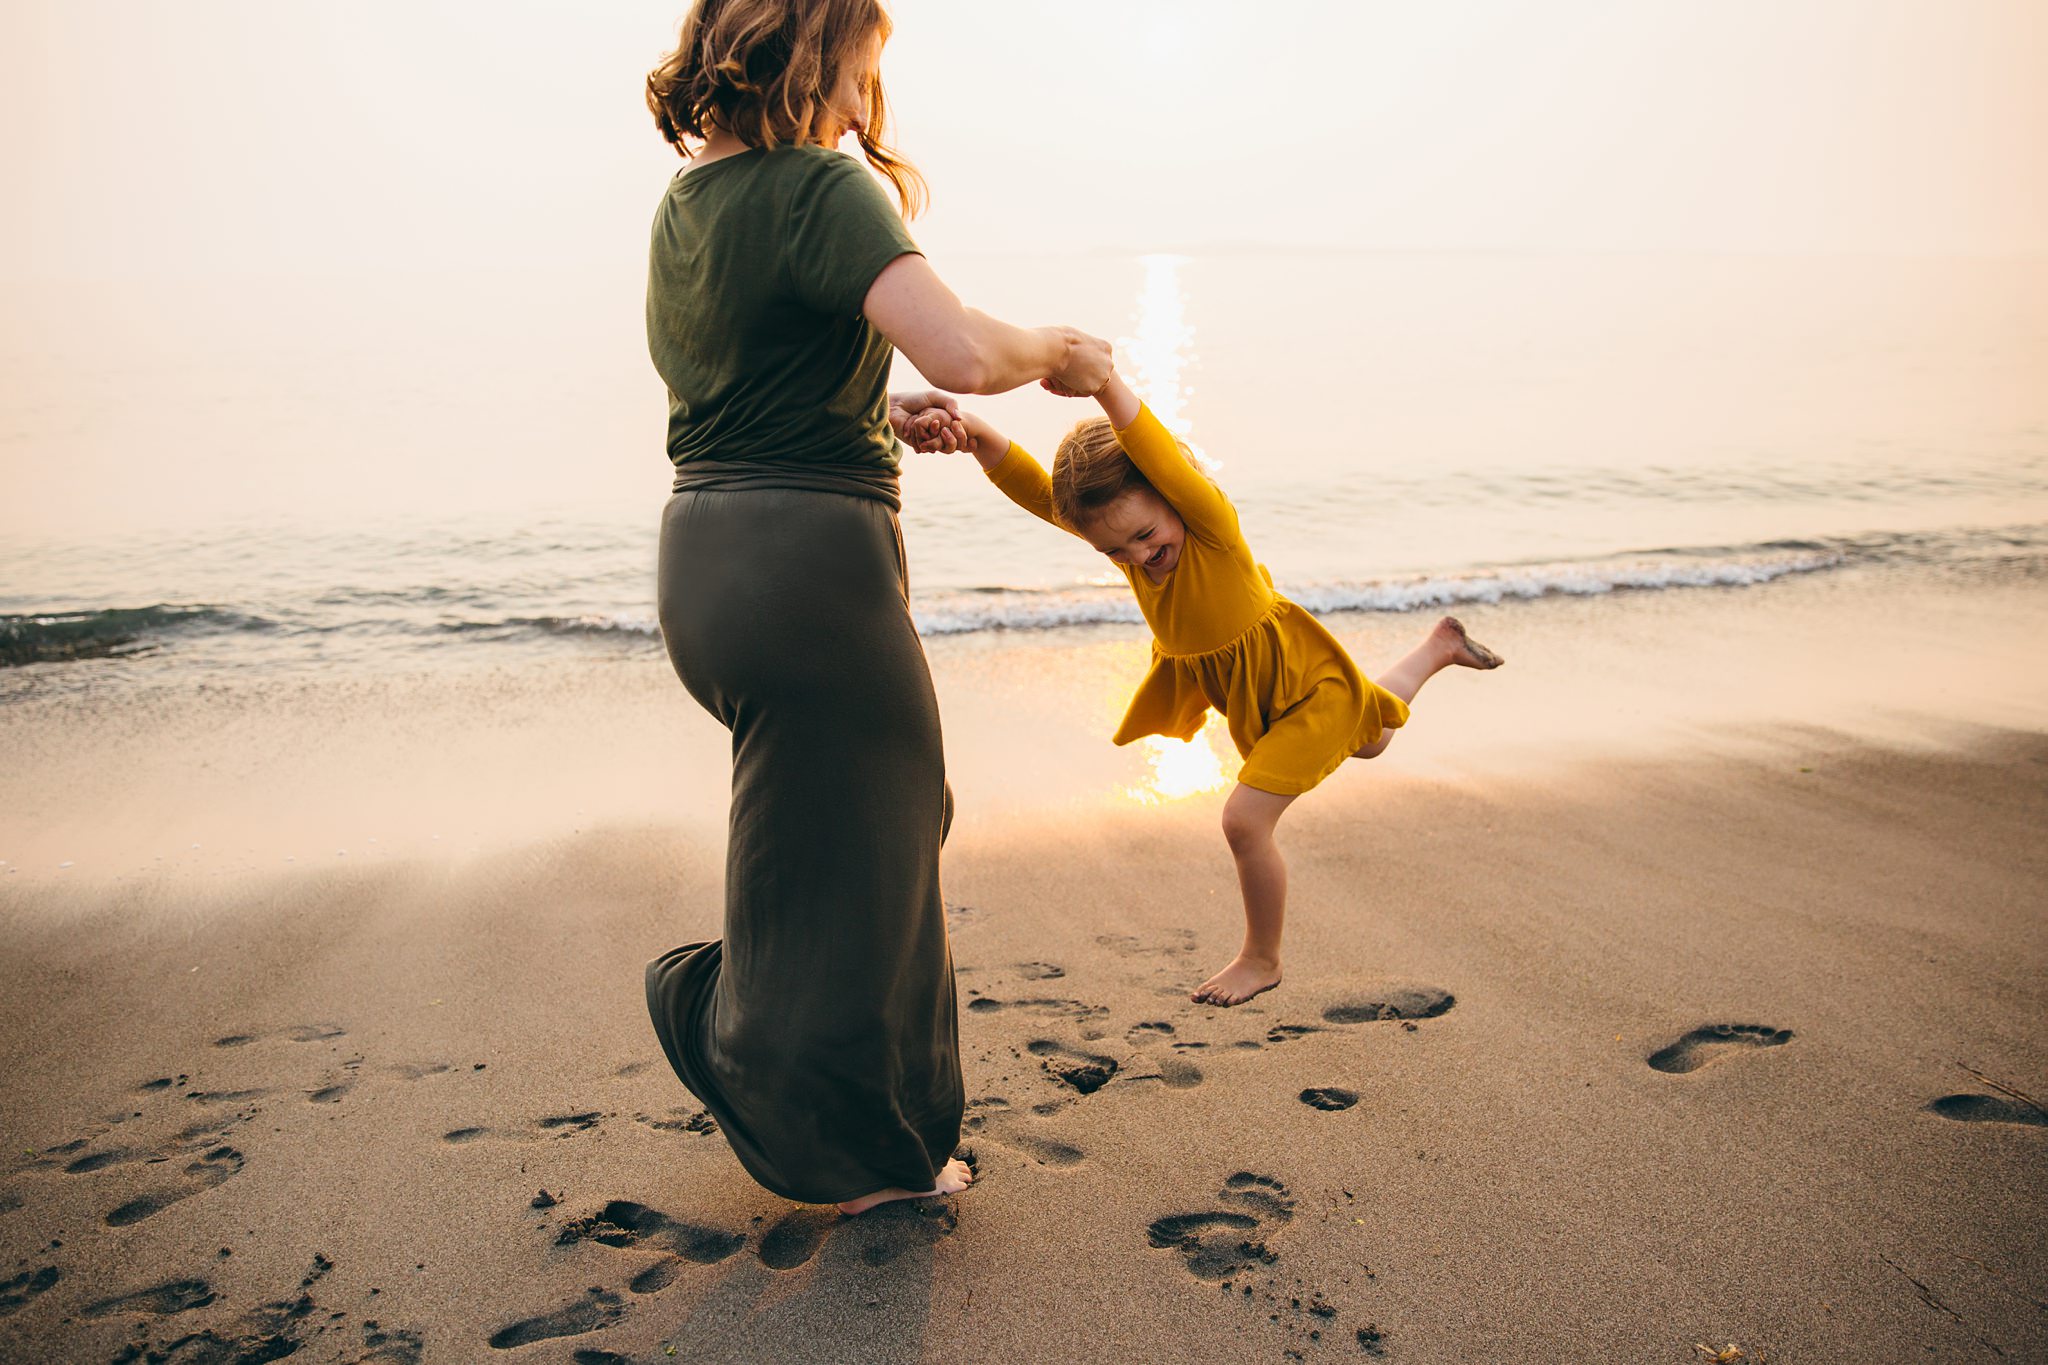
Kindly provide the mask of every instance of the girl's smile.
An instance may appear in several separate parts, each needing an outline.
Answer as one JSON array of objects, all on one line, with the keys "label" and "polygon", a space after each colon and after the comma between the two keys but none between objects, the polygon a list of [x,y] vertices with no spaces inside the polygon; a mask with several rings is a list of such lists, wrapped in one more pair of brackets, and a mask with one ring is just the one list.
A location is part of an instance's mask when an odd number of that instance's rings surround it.
[{"label": "girl's smile", "polygon": [[1093,547],[1116,563],[1139,567],[1153,584],[1161,584],[1177,565],[1185,536],[1185,523],[1168,503],[1150,488],[1132,488],[1099,510],[1085,528],[1085,537]]}]

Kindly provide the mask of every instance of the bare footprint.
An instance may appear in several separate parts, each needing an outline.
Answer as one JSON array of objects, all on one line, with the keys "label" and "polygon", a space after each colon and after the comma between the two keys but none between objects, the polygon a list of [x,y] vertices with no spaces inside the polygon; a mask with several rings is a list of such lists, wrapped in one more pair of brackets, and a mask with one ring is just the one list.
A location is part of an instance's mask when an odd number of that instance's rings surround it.
[{"label": "bare footprint", "polygon": [[758,1251],[760,1260],[772,1270],[783,1271],[794,1269],[810,1261],[841,1217],[830,1211],[811,1208],[798,1208],[784,1215],[763,1236]]},{"label": "bare footprint", "polygon": [[583,1297],[551,1312],[517,1321],[502,1328],[487,1339],[492,1349],[505,1350],[549,1339],[586,1334],[610,1325],[623,1317],[626,1311],[620,1296],[614,1292],[594,1288]]},{"label": "bare footprint", "polygon": [[1070,1144],[1018,1126],[1013,1123],[990,1130],[988,1135],[993,1141],[1029,1156],[1040,1164],[1062,1167],[1076,1165],[1086,1159],[1083,1150]]},{"label": "bare footprint", "polygon": [[230,1146],[223,1145],[207,1152],[184,1168],[185,1184],[149,1192],[127,1201],[107,1214],[104,1221],[110,1226],[127,1226],[151,1217],[176,1203],[219,1185],[242,1169],[244,1160],[240,1152]]},{"label": "bare footprint", "polygon": [[215,1302],[217,1295],[205,1280],[186,1279],[173,1281],[92,1303],[80,1311],[84,1317],[95,1318],[115,1313],[140,1313],[156,1316],[169,1316],[203,1307]]},{"label": "bare footprint", "polygon": [[1694,1029],[1673,1043],[1652,1054],[1647,1060],[1648,1065],[1658,1071],[1671,1074],[1689,1073],[1713,1062],[1734,1048],[1753,1048],[1779,1046],[1789,1042],[1793,1036],[1792,1031],[1747,1024],[1711,1024]]},{"label": "bare footprint", "polygon": [[957,1215],[950,1205],[898,1201],[881,1207],[851,1223],[843,1234],[851,1241],[854,1253],[863,1264],[873,1267],[888,1265],[910,1251],[930,1247],[957,1230]]},{"label": "bare footprint", "polygon": [[33,1272],[24,1272],[0,1282],[0,1316],[10,1315],[53,1286],[62,1278],[62,1273],[56,1266],[49,1266]]},{"label": "bare footprint", "polygon": [[1974,1093],[1958,1093],[1939,1098],[1924,1106],[1928,1111],[1948,1119],[1966,1122],[1991,1122],[2030,1126],[2048,1126],[2048,1113],[2037,1106],[2011,1099]]},{"label": "bare footprint", "polygon": [[985,996],[976,996],[968,1001],[965,1007],[971,1013],[982,1014],[1005,1010],[1017,1010],[1082,1019],[1105,1015],[1109,1012],[1106,1006],[1089,1004],[1077,1000],[1058,998],[1034,998],[1011,1000],[1002,1000]]},{"label": "bare footprint", "polygon": [[1091,1094],[1100,1089],[1117,1073],[1119,1063],[1108,1056],[1084,1052],[1047,1039],[1037,1039],[1027,1043],[1027,1051],[1041,1058],[1044,1071],[1081,1094]]},{"label": "bare footprint", "polygon": [[1331,1005],[1323,1010],[1324,1021],[1342,1025],[1391,1020],[1412,1020],[1438,1017],[1454,1007],[1455,998],[1450,992],[1430,986],[1399,986]]},{"label": "bare footprint", "polygon": [[614,1247],[646,1246],[667,1250],[693,1263],[712,1264],[730,1257],[744,1245],[745,1235],[678,1220],[647,1206],[630,1201],[612,1200],[595,1214],[570,1222],[556,1238],[558,1246],[587,1240]]},{"label": "bare footprint", "polygon": [[1223,1281],[1256,1265],[1270,1263],[1278,1258],[1266,1245],[1261,1234],[1292,1219],[1294,1202],[1285,1185],[1274,1178],[1241,1171],[1227,1178],[1217,1197],[1239,1205],[1250,1212],[1210,1211],[1169,1215],[1155,1220],[1147,1228],[1148,1242],[1154,1247],[1176,1249],[1197,1279]]}]

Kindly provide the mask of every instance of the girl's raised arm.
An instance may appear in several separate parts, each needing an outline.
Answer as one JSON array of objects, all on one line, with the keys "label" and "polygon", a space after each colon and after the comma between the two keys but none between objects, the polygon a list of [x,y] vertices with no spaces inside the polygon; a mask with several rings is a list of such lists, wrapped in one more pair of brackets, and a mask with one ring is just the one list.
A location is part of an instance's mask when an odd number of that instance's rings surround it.
[{"label": "girl's raised arm", "polygon": [[1192,531],[1213,542],[1227,543],[1240,535],[1237,512],[1215,483],[1192,462],[1181,446],[1119,376],[1114,374],[1094,396],[1114,428],[1119,443],[1158,493],[1172,506]]}]

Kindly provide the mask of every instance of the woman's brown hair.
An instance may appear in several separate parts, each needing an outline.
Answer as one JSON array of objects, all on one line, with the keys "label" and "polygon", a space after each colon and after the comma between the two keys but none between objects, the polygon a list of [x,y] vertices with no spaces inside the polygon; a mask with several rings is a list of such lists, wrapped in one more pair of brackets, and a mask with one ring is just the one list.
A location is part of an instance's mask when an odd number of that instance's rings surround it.
[{"label": "woman's brown hair", "polygon": [[[888,39],[893,25],[878,0],[696,0],[683,22],[677,47],[647,78],[647,102],[665,139],[686,157],[693,153],[687,139],[703,140],[712,125],[726,129],[754,148],[804,142],[847,67],[869,60],[869,43]],[[865,159],[891,183],[907,217],[921,211],[928,193],[920,172],[886,143],[887,107],[879,77],[868,85],[866,120],[857,135]]]}]

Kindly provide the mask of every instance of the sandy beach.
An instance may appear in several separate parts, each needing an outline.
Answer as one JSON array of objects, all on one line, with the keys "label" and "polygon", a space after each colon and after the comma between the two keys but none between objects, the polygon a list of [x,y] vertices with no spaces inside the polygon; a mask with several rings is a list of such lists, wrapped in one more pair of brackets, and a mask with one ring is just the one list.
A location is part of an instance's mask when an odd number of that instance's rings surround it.
[{"label": "sandy beach", "polygon": [[[10,1361],[1287,1361],[1693,1361],[1711,1348],[1777,1362],[2038,1359],[2048,1353],[2048,1130],[2048,936],[2042,933],[2048,722],[2025,669],[2045,614],[2037,586],[1847,578],[1733,593],[1626,597],[1469,613],[1512,667],[1439,684],[1389,758],[1338,777],[1290,816],[1291,924],[1284,986],[1236,1011],[1190,1005],[1186,992],[1233,948],[1239,920],[1211,793],[1136,801],[1101,716],[1142,642],[1112,629],[932,649],[962,810],[946,865],[976,1186],[849,1220],[754,1187],[658,1054],[638,993],[641,964],[671,944],[717,932],[723,738],[647,656],[552,678],[187,696],[107,718],[76,698],[27,699],[4,713],[10,872],[0,878],[0,1057],[6,1079],[0,1356]],[[1361,659],[1386,653],[1418,619],[1333,617]]]}]

